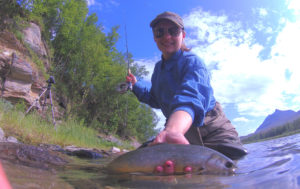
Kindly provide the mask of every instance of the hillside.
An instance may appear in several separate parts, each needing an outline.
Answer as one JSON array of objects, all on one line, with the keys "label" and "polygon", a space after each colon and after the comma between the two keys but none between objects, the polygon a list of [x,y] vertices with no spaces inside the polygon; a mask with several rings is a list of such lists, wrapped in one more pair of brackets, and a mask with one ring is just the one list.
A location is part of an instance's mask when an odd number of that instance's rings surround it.
[{"label": "hillside", "polygon": [[266,117],[262,124],[261,124],[255,132],[250,134],[246,136],[242,136],[241,138],[242,142],[247,143],[254,142],[271,138],[284,136],[293,134],[298,133],[300,132],[300,111],[296,112],[291,110],[287,110],[283,111],[279,110],[274,110],[276,111],[272,114]]},{"label": "hillside", "polygon": [[264,131],[266,131],[269,129],[280,126],[293,121],[300,118],[300,111],[296,112],[292,110],[280,110],[276,109],[274,113],[267,116],[263,122],[257,129],[255,132],[256,133]]}]

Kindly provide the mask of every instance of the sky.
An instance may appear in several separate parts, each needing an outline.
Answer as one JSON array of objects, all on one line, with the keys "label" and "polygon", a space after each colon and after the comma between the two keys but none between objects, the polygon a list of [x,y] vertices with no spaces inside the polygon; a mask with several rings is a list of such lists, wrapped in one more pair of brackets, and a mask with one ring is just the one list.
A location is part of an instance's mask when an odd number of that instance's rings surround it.
[{"label": "sky", "polygon": [[[133,56],[134,61],[145,66],[150,73],[144,80],[149,81],[155,64],[160,59],[161,54],[156,45],[149,24],[157,15],[165,11],[171,11],[177,13],[183,18],[186,34],[185,42],[188,47],[203,60],[210,72],[215,96],[222,106],[226,115],[236,128],[241,137],[254,132],[261,125],[265,118],[277,109],[300,111],[300,26],[300,0],[183,0],[87,0],[90,14],[96,13],[105,33],[110,32],[112,27],[119,26],[119,32],[120,38],[117,44],[117,50],[126,53],[126,35],[128,50]],[[160,111],[155,111],[161,120],[158,124],[160,128],[164,125],[165,119]]]}]

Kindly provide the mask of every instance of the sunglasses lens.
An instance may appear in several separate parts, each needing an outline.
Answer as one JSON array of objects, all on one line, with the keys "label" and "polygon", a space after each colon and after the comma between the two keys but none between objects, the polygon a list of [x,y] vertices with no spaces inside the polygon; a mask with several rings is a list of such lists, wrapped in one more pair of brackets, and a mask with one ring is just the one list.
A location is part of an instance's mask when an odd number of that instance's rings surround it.
[{"label": "sunglasses lens", "polygon": [[164,29],[162,28],[158,28],[154,30],[154,34],[156,38],[160,38],[164,36]]},{"label": "sunglasses lens", "polygon": [[155,28],[154,31],[154,35],[156,38],[160,38],[164,36],[165,32],[167,32],[173,37],[177,37],[180,33],[181,31],[179,27],[173,27],[165,29],[163,28]]},{"label": "sunglasses lens", "polygon": [[177,27],[171,27],[173,28],[169,28],[168,31],[171,36],[176,37],[180,34],[180,29]]}]

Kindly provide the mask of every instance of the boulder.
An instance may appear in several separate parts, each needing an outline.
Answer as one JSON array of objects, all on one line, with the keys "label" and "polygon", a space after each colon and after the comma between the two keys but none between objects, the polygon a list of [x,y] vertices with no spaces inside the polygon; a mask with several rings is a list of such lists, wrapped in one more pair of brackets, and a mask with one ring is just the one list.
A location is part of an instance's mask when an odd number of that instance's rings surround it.
[{"label": "boulder", "polygon": [[5,134],[2,128],[0,126],[0,142],[4,142],[6,140],[5,135]]},{"label": "boulder", "polygon": [[27,83],[21,80],[15,80],[11,78],[7,78],[4,83],[3,88],[2,96],[10,101],[13,101],[19,99],[23,99],[29,103],[31,104],[34,101],[32,100],[30,95],[31,83]]},{"label": "boulder", "polygon": [[6,160],[16,164],[19,164],[32,167],[43,169],[51,170],[55,168],[60,168],[65,165],[69,162],[68,158],[62,154],[58,152],[50,151],[45,148],[29,145],[17,143],[5,142],[1,142],[0,145],[0,159]]},{"label": "boulder", "polygon": [[73,146],[66,146],[64,149],[68,155],[80,157],[78,158],[96,159],[105,157],[104,156],[101,152],[95,149],[85,148],[78,147],[71,145]]},{"label": "boulder", "polygon": [[6,141],[8,142],[15,143],[19,143],[19,142],[15,137],[11,136],[10,136],[8,137],[7,137]]},{"label": "boulder", "polygon": [[16,54],[17,53],[13,53],[12,56],[12,61],[11,63],[9,77],[14,79],[16,80],[20,80],[26,83],[32,83],[32,78],[33,70],[30,64],[30,63],[23,59],[19,58]]},{"label": "boulder", "polygon": [[120,149],[116,147],[112,147],[110,150],[111,153],[120,153],[122,151]]},{"label": "boulder", "polygon": [[30,23],[30,26],[23,30],[24,38],[24,42],[27,43],[34,52],[41,56],[47,56],[47,52],[44,44],[42,40],[40,27],[36,24],[34,23]]}]

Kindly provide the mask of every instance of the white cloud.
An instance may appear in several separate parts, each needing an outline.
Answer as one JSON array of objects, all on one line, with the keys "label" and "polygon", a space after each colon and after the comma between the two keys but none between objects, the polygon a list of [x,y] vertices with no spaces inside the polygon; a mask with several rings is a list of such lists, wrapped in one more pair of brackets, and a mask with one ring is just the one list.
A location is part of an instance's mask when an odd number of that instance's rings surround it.
[{"label": "white cloud", "polygon": [[235,122],[249,122],[249,120],[247,118],[243,117],[239,117],[232,120]]},{"label": "white cloud", "polygon": [[151,77],[155,66],[156,62],[158,62],[160,58],[159,57],[155,57],[152,59],[139,59],[134,61],[134,63],[137,63],[138,65],[145,66],[146,70],[150,73],[143,79],[150,82],[151,81]]},{"label": "white cloud", "polygon": [[265,32],[271,34],[273,31],[274,30],[270,27],[267,27],[265,30],[267,31]]},{"label": "white cloud", "polygon": [[266,9],[262,8],[260,8],[259,11],[259,15],[264,16],[266,16],[268,13]]},{"label": "white cloud", "polygon": [[264,8],[252,8],[252,14],[260,17],[266,17],[268,14],[268,10]]},{"label": "white cloud", "polygon": [[92,6],[96,9],[100,10],[107,9],[105,10],[110,9],[111,9],[117,6],[119,6],[119,3],[114,0],[107,0],[109,1],[105,0],[106,1],[100,0],[86,0],[87,2],[87,4],[89,7]]},{"label": "white cloud", "polygon": [[[264,60],[260,60],[260,54],[264,47],[257,43],[257,39],[254,38],[254,31],[250,28],[243,28],[241,23],[230,21],[226,15],[215,16],[200,9],[192,12],[184,17],[185,27],[191,31],[186,40],[188,46],[193,47],[193,51],[200,56],[211,69],[212,77],[212,82],[217,100],[223,104],[230,103],[236,104],[237,110],[241,115],[261,116],[265,116],[271,113],[276,109],[296,108],[300,109],[300,106],[291,106],[284,96],[287,94],[294,94],[293,98],[299,98],[300,92],[300,71],[299,66],[300,54],[296,46],[300,43],[298,35],[300,32],[299,23],[295,22],[294,23],[288,22],[283,30],[278,34],[275,45],[273,45],[270,59]],[[286,78],[286,69],[291,73],[289,81]],[[260,9],[261,15],[267,15],[264,10]],[[271,31],[271,28],[265,26],[264,30]]]},{"label": "white cloud", "polygon": [[95,0],[87,0],[88,7],[89,6],[91,6],[95,4]]},{"label": "white cloud", "polygon": [[287,94],[299,95],[300,93],[300,59],[299,48],[300,40],[299,36],[300,30],[300,21],[296,21],[298,22],[287,22],[285,27],[282,31],[278,36],[276,41],[276,45],[273,46],[272,51],[272,55],[273,59],[276,64],[283,64],[282,69],[288,70],[289,71],[291,75],[289,79],[284,83],[285,85],[283,86],[284,90]]},{"label": "white cloud", "polygon": [[287,0],[288,6],[288,8],[293,10],[299,14],[300,10],[300,1],[298,0]]},{"label": "white cloud", "polygon": [[119,6],[120,4],[120,3],[114,0],[111,0],[109,1],[111,5],[115,6]]}]

